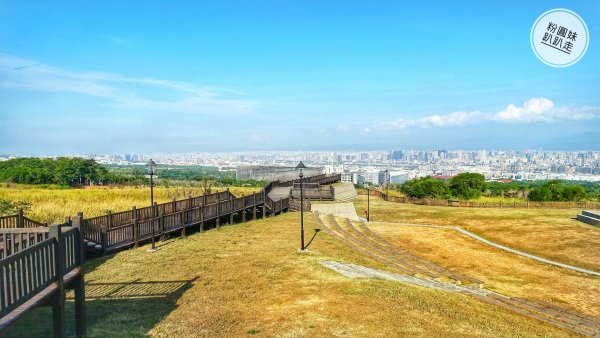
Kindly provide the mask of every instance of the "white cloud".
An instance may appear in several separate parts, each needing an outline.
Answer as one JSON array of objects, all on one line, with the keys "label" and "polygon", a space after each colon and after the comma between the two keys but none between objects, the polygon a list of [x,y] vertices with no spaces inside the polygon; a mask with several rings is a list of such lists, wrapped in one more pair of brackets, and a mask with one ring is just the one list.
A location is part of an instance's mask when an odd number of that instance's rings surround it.
[{"label": "white cloud", "polygon": [[473,112],[456,112],[446,115],[432,115],[419,119],[398,119],[384,123],[378,125],[378,129],[402,129],[412,127],[426,128],[433,127],[438,127],[459,126],[477,122],[478,121],[487,119],[486,115],[477,111]]},{"label": "white cloud", "polygon": [[[507,123],[517,123],[548,122],[566,120],[585,120],[600,119],[600,107],[594,106],[566,106],[556,107],[553,101],[542,97],[529,99],[520,106],[510,103],[501,111],[494,113],[485,113],[477,111],[469,112],[455,112],[444,115],[430,115],[422,118],[414,119],[398,119],[378,124],[373,128],[380,130],[399,130],[411,128],[447,127],[481,123],[484,122]],[[345,125],[346,131],[349,126]]]},{"label": "white cloud", "polygon": [[497,113],[493,116],[493,120],[507,122],[519,122],[542,121],[549,121],[553,119],[549,113],[554,107],[554,103],[550,100],[541,97],[539,98],[532,98],[525,102],[522,107],[518,107],[513,104],[509,104],[505,109]]},{"label": "white cloud", "polygon": [[[138,78],[109,73],[74,71],[0,53],[0,88],[8,88],[34,91],[81,94],[106,99],[109,106],[117,107],[124,110],[132,109],[155,110],[169,112],[208,114],[242,114],[252,112],[258,103],[252,100],[224,97],[233,95],[240,96],[244,94],[234,90],[205,87],[190,83],[148,78]],[[154,93],[158,93],[170,99],[156,99]]]}]

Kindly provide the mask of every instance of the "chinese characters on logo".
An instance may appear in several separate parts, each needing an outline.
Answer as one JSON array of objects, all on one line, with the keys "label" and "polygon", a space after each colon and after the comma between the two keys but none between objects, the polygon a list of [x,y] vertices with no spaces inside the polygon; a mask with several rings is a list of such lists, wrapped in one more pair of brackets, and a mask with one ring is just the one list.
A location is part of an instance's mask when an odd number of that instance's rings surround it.
[{"label": "chinese characters on logo", "polygon": [[567,54],[570,54],[573,48],[576,41],[577,36],[577,32],[574,31],[562,26],[560,26],[556,23],[552,22],[549,22],[541,42],[543,44],[556,49]]}]

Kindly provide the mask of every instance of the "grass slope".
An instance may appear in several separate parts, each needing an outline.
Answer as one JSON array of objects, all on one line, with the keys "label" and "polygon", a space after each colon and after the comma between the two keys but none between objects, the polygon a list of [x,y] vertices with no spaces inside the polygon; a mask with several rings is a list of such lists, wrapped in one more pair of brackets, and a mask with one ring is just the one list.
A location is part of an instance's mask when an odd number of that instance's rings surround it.
[{"label": "grass slope", "polygon": [[[379,264],[354,252],[323,231],[317,233],[307,253],[298,253],[299,213],[289,213],[277,217],[224,227],[161,243],[161,250],[154,253],[145,252],[148,246],[130,250],[88,262],[87,290],[97,296],[105,292],[105,297],[88,301],[89,337],[127,337],[148,335],[158,337],[226,337],[251,335],[293,337],[362,336],[377,337],[402,336],[476,336],[480,337],[571,336],[571,333],[479,301],[466,295],[447,293],[393,282],[370,279],[349,279],[319,265],[318,260],[329,259],[381,268]],[[49,309],[41,309],[12,329],[7,336],[48,336],[51,318]],[[306,217],[307,240],[311,238],[317,225],[312,217]],[[170,282],[185,285],[177,289],[159,286]]]},{"label": "grass slope", "polygon": [[[441,225],[461,227],[494,242],[532,254],[563,263],[594,270],[600,272],[600,228],[589,225],[573,219],[579,210],[573,209],[538,209],[462,208],[426,206],[386,202],[381,199],[372,197],[370,201],[371,205],[371,220],[375,221]],[[367,201],[366,196],[359,196],[354,202],[359,216],[363,216],[367,208]]]}]

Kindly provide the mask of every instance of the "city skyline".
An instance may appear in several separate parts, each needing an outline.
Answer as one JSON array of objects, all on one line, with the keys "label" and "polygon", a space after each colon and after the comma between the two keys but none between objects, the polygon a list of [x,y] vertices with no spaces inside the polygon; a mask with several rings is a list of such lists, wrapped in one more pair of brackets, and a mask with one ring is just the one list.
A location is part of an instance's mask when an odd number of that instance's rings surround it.
[{"label": "city skyline", "polygon": [[541,63],[530,48],[529,34],[536,17],[550,9],[565,6],[581,15],[588,24],[590,37],[598,35],[599,5],[585,1],[530,3],[511,1],[495,4],[464,2],[449,4],[331,2],[310,5],[293,2],[258,1],[253,3],[213,2],[192,5],[179,2],[187,11],[172,11],[178,4],[150,3],[143,7],[123,2],[86,3],[68,2],[69,7],[45,3],[2,2],[0,11],[0,153],[86,153],[293,150],[371,150],[401,147],[428,148],[540,148],[558,150],[600,150],[600,141],[599,52],[592,40],[586,55],[576,64],[567,68],[553,68]]}]

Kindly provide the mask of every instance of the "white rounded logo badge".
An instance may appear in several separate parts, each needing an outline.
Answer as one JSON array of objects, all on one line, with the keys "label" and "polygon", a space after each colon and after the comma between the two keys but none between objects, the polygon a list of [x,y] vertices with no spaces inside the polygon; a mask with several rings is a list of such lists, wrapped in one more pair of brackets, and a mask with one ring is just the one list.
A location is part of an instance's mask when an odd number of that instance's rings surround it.
[{"label": "white rounded logo badge", "polygon": [[530,40],[533,51],[540,60],[546,64],[553,67],[567,67],[573,65],[583,57],[587,50],[589,43],[589,34],[586,24],[580,16],[572,11],[565,9],[553,9],[542,14],[535,22],[532,28],[530,36]]}]

